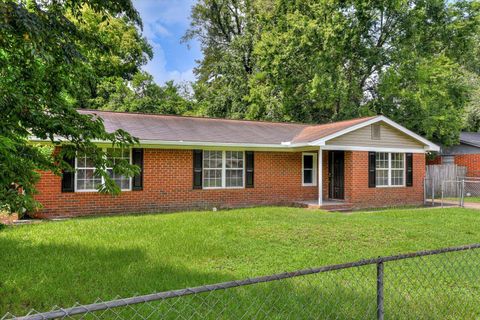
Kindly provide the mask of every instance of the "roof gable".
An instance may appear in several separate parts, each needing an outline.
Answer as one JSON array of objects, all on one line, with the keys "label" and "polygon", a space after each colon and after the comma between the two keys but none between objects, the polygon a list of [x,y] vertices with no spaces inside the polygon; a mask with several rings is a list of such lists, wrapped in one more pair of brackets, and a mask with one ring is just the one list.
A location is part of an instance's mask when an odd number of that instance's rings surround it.
[{"label": "roof gable", "polygon": [[319,139],[327,137],[338,132],[352,127],[353,126],[358,125],[375,118],[375,117],[367,117],[359,118],[343,121],[324,124],[316,125],[312,125],[307,127],[299,134],[292,139],[292,143],[307,143],[315,141]]},{"label": "roof gable", "polygon": [[[424,144],[401,131],[381,121],[374,124],[370,124],[327,141],[326,140],[326,145],[360,146],[367,147],[398,148],[415,148],[422,149],[424,148]],[[375,126],[378,125],[379,132],[379,136],[374,138],[372,135],[373,126]]]},{"label": "roof gable", "polygon": [[380,122],[388,125],[419,142],[424,145],[425,150],[430,151],[439,151],[440,147],[437,145],[406,128],[384,116],[377,116],[357,124],[353,125],[321,138],[311,143],[313,145],[317,145],[321,146],[326,144],[327,141],[331,140],[364,127]]}]

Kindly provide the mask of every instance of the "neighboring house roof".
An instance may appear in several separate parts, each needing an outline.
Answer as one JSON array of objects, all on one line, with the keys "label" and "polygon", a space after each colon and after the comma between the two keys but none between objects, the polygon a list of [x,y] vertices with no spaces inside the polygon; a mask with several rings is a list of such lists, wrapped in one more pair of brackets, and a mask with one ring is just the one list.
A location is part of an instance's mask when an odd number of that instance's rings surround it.
[{"label": "neighboring house roof", "polygon": [[97,116],[103,119],[106,130],[110,132],[120,129],[127,131],[133,136],[139,139],[141,144],[150,145],[196,145],[261,147],[276,148],[284,147],[323,146],[327,140],[377,122],[384,122],[410,136],[424,145],[426,150],[438,150],[438,146],[412,132],[389,119],[383,116],[366,117],[331,123],[314,125],[295,123],[288,123],[240,120],[149,114],[116,112],[95,110],[87,110],[81,109],[79,113]]},{"label": "neighboring house roof", "polygon": [[480,147],[480,133],[476,132],[461,132],[460,135],[460,143],[461,143],[476,147]]},{"label": "neighboring house roof", "polygon": [[460,135],[459,143],[455,145],[447,147],[442,146],[440,154],[443,156],[450,156],[466,154],[480,154],[480,133],[474,132],[461,132]]}]

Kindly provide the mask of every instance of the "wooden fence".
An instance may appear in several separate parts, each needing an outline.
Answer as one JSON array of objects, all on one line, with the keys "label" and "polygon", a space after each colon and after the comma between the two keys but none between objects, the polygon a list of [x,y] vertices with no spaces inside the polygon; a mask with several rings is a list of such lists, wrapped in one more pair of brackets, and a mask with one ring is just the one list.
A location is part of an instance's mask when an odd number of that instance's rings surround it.
[{"label": "wooden fence", "polygon": [[463,180],[466,176],[467,168],[462,166],[458,166],[454,164],[446,164],[442,165],[427,165],[426,168],[425,191],[426,198],[431,198],[433,194],[437,198],[442,197],[442,186],[443,188],[444,197],[459,197],[460,189],[460,185],[459,181]]}]

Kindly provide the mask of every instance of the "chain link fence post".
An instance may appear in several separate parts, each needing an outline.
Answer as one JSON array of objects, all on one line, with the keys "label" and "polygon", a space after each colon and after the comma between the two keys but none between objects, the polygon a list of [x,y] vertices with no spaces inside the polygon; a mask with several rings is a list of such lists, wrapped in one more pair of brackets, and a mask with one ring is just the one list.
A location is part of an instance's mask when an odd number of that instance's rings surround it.
[{"label": "chain link fence post", "polygon": [[444,195],[445,181],[442,181],[441,188],[441,206],[443,209],[444,205]]},{"label": "chain link fence post", "polygon": [[427,177],[425,177],[423,182],[424,186],[424,205],[428,204],[427,203]]},{"label": "chain link fence post", "polygon": [[435,206],[435,179],[432,178],[432,206]]},{"label": "chain link fence post", "polygon": [[383,320],[384,318],[384,264],[383,262],[379,262],[378,264],[377,262],[377,319],[379,320]]}]

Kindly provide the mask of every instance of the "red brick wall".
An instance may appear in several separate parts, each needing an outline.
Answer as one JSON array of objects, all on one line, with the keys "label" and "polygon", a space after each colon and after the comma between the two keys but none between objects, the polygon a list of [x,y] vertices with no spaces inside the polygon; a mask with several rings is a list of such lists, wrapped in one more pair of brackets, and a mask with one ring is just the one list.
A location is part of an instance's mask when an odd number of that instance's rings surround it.
[{"label": "red brick wall", "polygon": [[[207,189],[193,190],[192,185],[193,178],[192,171],[192,150],[145,149],[144,158],[144,190],[123,192],[118,196],[113,196],[91,192],[61,193],[61,178],[45,171],[37,187],[39,192],[36,199],[43,205],[43,209],[35,214],[39,217],[66,216],[95,214],[145,212],[156,212],[200,208],[209,209],[213,207],[223,208],[259,205],[291,204],[296,201],[317,199],[318,187],[302,187],[301,179],[302,153],[260,152],[255,152],[255,188],[235,189]],[[423,200],[423,180],[425,173],[425,154],[414,154],[414,187],[368,188],[368,152],[345,152],[345,200],[358,208],[412,204],[421,204]],[[328,199],[328,152],[323,151],[323,189],[324,199]]]},{"label": "red brick wall", "polygon": [[[455,155],[454,160],[455,164],[459,166],[463,166],[467,167],[467,176],[472,177],[480,177],[480,154],[463,154],[461,155]],[[427,165],[438,165],[442,164],[442,156],[438,156],[431,160],[427,160]]]},{"label": "red brick wall", "polygon": [[255,188],[238,189],[194,190],[192,186],[193,177],[192,168],[193,162],[191,150],[144,149],[144,186],[143,191],[133,191],[123,192],[117,197],[93,192],[61,193],[61,178],[45,171],[37,187],[39,192],[36,198],[44,207],[36,215],[40,217],[96,214],[105,213],[155,212],[196,208],[229,207],[236,207],[269,204],[288,204],[300,200],[312,200],[317,199],[318,187],[302,187],[301,178],[302,152],[289,153],[271,152],[255,152],[255,168],[254,172]]},{"label": "red brick wall", "polygon": [[429,165],[438,165],[442,164],[442,157],[440,156],[436,156],[436,157],[432,159],[427,159],[426,161],[428,166]]},{"label": "red brick wall", "polygon": [[472,177],[480,177],[480,154],[465,154],[461,155],[455,155],[455,164],[459,166],[463,166],[467,167],[467,176]]},{"label": "red brick wall", "polygon": [[375,207],[401,205],[419,205],[423,203],[423,185],[425,173],[425,154],[413,153],[413,187],[386,187],[368,188],[368,152],[345,152],[345,201],[353,203],[354,207]]}]

